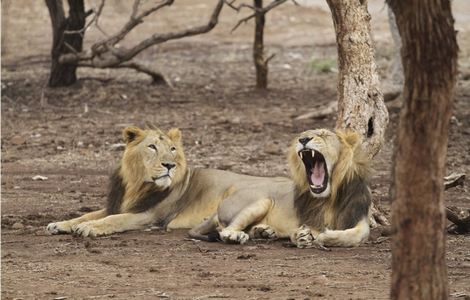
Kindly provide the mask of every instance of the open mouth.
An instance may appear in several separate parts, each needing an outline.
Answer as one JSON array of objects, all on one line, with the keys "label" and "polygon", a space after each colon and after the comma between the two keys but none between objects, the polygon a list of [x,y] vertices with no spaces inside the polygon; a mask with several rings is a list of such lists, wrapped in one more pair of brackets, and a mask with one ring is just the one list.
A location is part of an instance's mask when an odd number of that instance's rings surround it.
[{"label": "open mouth", "polygon": [[307,175],[307,179],[309,183],[310,189],[314,194],[320,194],[327,189],[328,181],[328,172],[325,159],[323,155],[319,152],[311,149],[304,149],[300,151],[299,150],[298,154],[304,164]]}]

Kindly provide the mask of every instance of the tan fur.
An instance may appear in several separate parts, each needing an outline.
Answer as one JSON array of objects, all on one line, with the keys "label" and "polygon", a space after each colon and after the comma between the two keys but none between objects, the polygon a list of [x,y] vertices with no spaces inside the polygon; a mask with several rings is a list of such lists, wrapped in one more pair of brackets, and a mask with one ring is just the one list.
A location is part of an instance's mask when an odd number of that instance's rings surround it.
[{"label": "tan fur", "polygon": [[[141,143],[145,142],[150,143],[157,139],[165,146],[161,147],[158,154],[160,158],[156,163],[162,162],[162,159],[171,155],[169,150],[171,146],[176,146],[176,154],[172,160],[177,165],[175,174],[172,181],[172,186],[178,185],[183,179],[187,171],[187,166],[182,144],[181,139],[181,133],[179,129],[175,128],[170,129],[166,135],[160,129],[152,129],[142,130],[136,127],[129,127],[124,130],[123,135],[127,145],[123,155],[120,172],[122,178],[126,187],[126,191],[121,208],[121,212],[127,212],[135,203],[138,200],[153,187],[148,185],[141,185],[148,179],[145,172],[142,172],[143,169],[150,169],[154,166],[145,165],[149,162],[142,159],[143,151],[148,150],[144,147],[141,147]],[[134,136],[134,140],[129,140],[128,135]],[[160,165],[160,170],[163,168]]]},{"label": "tan fur", "polygon": [[[335,172],[333,178],[335,184],[333,184],[332,193],[334,195],[339,184],[345,178],[349,180],[356,174],[368,172],[368,158],[362,150],[361,147],[361,139],[359,135],[353,131],[337,130],[336,135],[342,145],[340,157],[335,153],[338,149],[326,148],[331,151],[322,154],[334,158],[336,165],[334,171]],[[305,174],[304,166],[296,151],[296,144],[300,136],[298,136],[293,141],[288,152],[288,161],[292,178],[301,191],[306,191],[309,187]]]},{"label": "tan fur", "polygon": [[[84,236],[93,235],[102,235],[140,228],[146,224],[151,223],[155,218],[156,213],[152,211],[148,213],[132,213],[132,209],[139,205],[145,195],[153,191],[171,189],[181,186],[183,181],[188,174],[188,170],[182,144],[180,130],[175,128],[169,130],[166,134],[157,128],[143,130],[137,127],[132,126],[123,129],[123,139],[126,144],[126,148],[124,152],[118,172],[118,176],[122,181],[124,192],[121,199],[113,199],[120,201],[118,209],[115,215],[107,216],[109,212],[105,209],[87,214],[81,217],[66,221],[48,224],[47,230],[52,233],[67,233],[74,232]],[[171,174],[171,185],[160,186],[156,183],[152,185],[153,177],[167,172]],[[170,172],[162,163],[171,163],[177,165]],[[156,150],[150,149],[148,145],[154,145]],[[167,205],[168,209],[172,209],[172,205]],[[198,221],[203,217],[199,217],[194,223]],[[213,207],[210,211],[215,211]]]},{"label": "tan fur", "polygon": [[[184,154],[181,138],[181,132],[177,129],[171,129],[166,133],[156,128],[142,130],[136,127],[128,127],[123,132],[123,136],[126,146],[119,168],[111,178],[111,186],[108,198],[108,208],[98,213],[94,212],[72,220],[48,224],[47,229],[51,234],[64,233],[73,233],[83,236],[98,236],[142,228],[152,223],[156,223],[169,229],[192,228],[215,214],[218,206],[223,199],[265,199],[272,194],[271,186],[278,185],[281,192],[292,190],[295,186],[288,178],[265,178],[242,175],[220,170],[208,169],[194,169],[188,168]],[[168,163],[177,165],[169,170],[171,181],[164,176],[163,181],[161,175],[167,173],[167,168],[163,166]],[[151,147],[152,145],[156,147],[156,152]],[[177,149],[172,152],[172,146]]]},{"label": "tan fur", "polygon": [[309,185],[307,179],[305,175],[304,166],[302,162],[298,157],[297,152],[295,148],[295,144],[299,138],[297,136],[292,142],[289,148],[287,157],[292,179],[296,184],[301,192],[305,192],[309,189]]},{"label": "tan fur", "polygon": [[341,183],[349,183],[355,176],[368,177],[370,172],[370,162],[366,154],[362,149],[361,145],[362,141],[359,135],[352,131],[337,130],[336,134],[341,142],[342,146],[339,158],[336,162],[332,177],[332,184],[331,199],[334,203],[336,199],[337,190]]},{"label": "tan fur", "polygon": [[72,229],[79,224],[86,222],[95,220],[103,218],[106,216],[106,209],[102,209],[97,211],[85,214],[85,215],[70,220],[48,224],[47,229],[47,231],[51,233],[51,234],[68,233],[72,232]]},{"label": "tan fur", "polygon": [[[227,242],[243,243],[248,240],[248,236],[241,231],[251,229],[251,235],[258,237],[271,237],[284,238],[289,237],[299,247],[308,247],[315,243],[336,246],[356,246],[368,236],[368,226],[367,219],[360,219],[368,207],[369,196],[364,181],[369,175],[370,170],[368,158],[362,149],[360,136],[352,131],[345,131],[339,130],[334,132],[324,129],[319,129],[305,132],[295,138],[288,152],[288,160],[291,171],[291,176],[297,188],[282,193],[276,185],[271,186],[272,193],[271,197],[265,199],[237,200],[227,199],[222,202],[214,219],[220,220],[218,229],[221,239]],[[317,199],[311,195],[310,188],[304,164],[299,156],[299,138],[309,138],[312,146],[324,156],[329,171],[329,191],[328,195]],[[350,199],[354,202],[351,207],[346,206],[348,211],[339,211],[339,202],[343,199]],[[209,221],[202,227],[206,232],[212,223],[212,230],[216,223]],[[353,218],[352,227],[339,229],[349,223],[346,218]],[[351,191],[354,195],[344,195],[345,191]],[[343,194],[340,196],[340,188]],[[347,216],[350,210],[351,216]]]}]

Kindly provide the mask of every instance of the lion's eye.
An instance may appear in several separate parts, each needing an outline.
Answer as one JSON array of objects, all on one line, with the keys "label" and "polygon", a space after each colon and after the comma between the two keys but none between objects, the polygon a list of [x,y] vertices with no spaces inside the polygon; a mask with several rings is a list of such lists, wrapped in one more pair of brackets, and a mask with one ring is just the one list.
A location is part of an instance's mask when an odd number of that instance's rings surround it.
[{"label": "lion's eye", "polygon": [[148,145],[149,148],[155,151],[157,151],[157,149],[155,145],[153,144]]},{"label": "lion's eye", "polygon": [[176,151],[176,147],[173,146],[170,148],[171,152],[175,152]]}]

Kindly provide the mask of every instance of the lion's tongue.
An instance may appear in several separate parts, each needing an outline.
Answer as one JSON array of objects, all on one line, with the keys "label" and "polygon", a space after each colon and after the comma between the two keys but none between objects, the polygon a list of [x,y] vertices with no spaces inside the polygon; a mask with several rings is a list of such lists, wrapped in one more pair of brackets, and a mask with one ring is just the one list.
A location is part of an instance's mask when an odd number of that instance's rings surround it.
[{"label": "lion's tongue", "polygon": [[323,162],[316,162],[314,166],[311,170],[311,182],[316,186],[322,186],[324,181],[325,173],[323,165]]}]

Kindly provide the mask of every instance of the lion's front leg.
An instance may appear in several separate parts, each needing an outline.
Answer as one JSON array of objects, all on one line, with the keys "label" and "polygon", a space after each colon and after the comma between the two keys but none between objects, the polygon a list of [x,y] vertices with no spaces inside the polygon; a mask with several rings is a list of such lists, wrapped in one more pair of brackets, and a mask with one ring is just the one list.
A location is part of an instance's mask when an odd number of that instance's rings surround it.
[{"label": "lion's front leg", "polygon": [[104,218],[106,215],[106,210],[102,209],[94,212],[88,213],[80,217],[69,220],[58,222],[54,222],[47,224],[46,231],[52,234],[62,234],[71,233],[73,227],[81,223],[93,220]]},{"label": "lion's front leg", "polygon": [[323,244],[317,238],[319,234],[316,230],[311,229],[308,225],[303,225],[297,229],[291,236],[291,242],[297,246],[299,248],[318,248],[324,250],[330,250],[323,246]]},{"label": "lion's front leg", "polygon": [[151,223],[154,219],[152,214],[148,212],[134,214],[132,213],[127,213],[112,215],[106,217],[98,220],[90,221],[75,225],[72,229],[74,234],[85,237],[89,236],[92,237],[107,235],[115,233],[127,231],[140,229]]},{"label": "lion's front leg", "polygon": [[297,246],[299,248],[306,248],[312,245],[315,239],[310,228],[311,227],[305,226],[307,225],[303,225],[297,229],[291,236],[291,242]]},{"label": "lion's front leg", "polygon": [[258,224],[254,226],[250,230],[249,234],[250,238],[255,239],[267,239],[274,240],[278,238],[277,234],[274,228],[268,225],[264,224]]},{"label": "lion's front leg", "polygon": [[267,198],[261,199],[249,205],[243,209],[229,222],[228,226],[219,231],[219,236],[222,241],[228,243],[235,243],[242,244],[246,243],[249,239],[249,235],[242,230],[244,230],[251,225],[262,219],[267,214],[269,210],[272,205],[272,200]]},{"label": "lion's front leg", "polygon": [[366,241],[369,235],[370,230],[368,221],[368,217],[364,217],[361,221],[357,223],[355,227],[343,230],[331,230],[327,229],[321,233],[317,237],[316,235],[316,240],[323,245],[327,246],[346,247],[354,247],[359,246],[362,242]]},{"label": "lion's front leg", "polygon": [[246,243],[249,239],[249,235],[244,232],[240,230],[236,230],[229,228],[225,228],[219,232],[219,236],[222,241],[226,243],[238,244],[242,244]]}]

